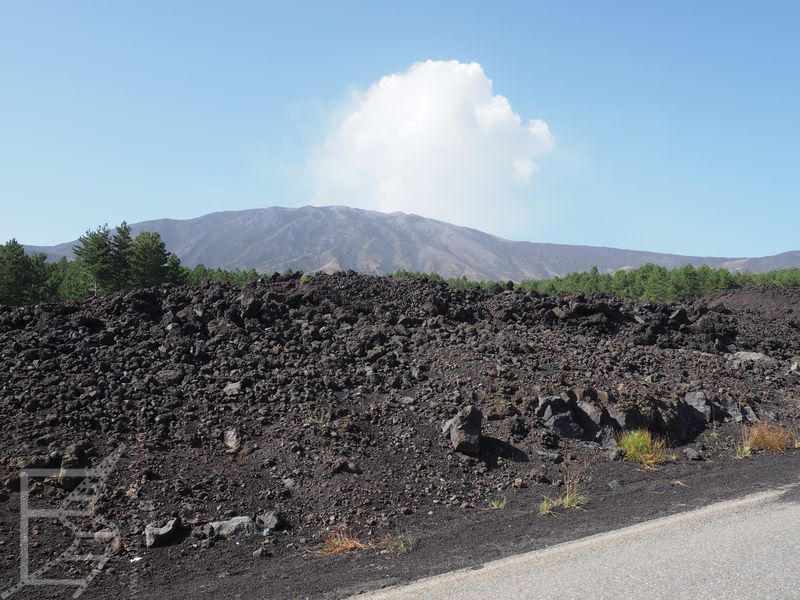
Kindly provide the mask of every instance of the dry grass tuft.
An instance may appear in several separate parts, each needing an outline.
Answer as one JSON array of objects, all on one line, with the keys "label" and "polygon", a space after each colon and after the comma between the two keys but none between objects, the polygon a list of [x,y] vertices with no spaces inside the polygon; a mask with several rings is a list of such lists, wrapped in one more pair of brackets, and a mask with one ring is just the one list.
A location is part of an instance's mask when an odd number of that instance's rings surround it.
[{"label": "dry grass tuft", "polygon": [[753,451],[748,427],[742,426],[741,442],[734,444],[734,453],[736,458],[741,459],[748,458],[752,455]]},{"label": "dry grass tuft", "polygon": [[328,535],[317,552],[321,555],[330,556],[350,552],[367,550],[373,548],[372,544],[364,544],[351,535],[349,528],[345,527],[339,527]]},{"label": "dry grass tuft", "polygon": [[538,512],[540,516],[546,516],[556,514],[555,509],[576,510],[582,510],[587,500],[586,495],[578,491],[574,482],[567,481],[565,492],[560,496],[556,498],[545,496],[538,506]]},{"label": "dry grass tuft", "polygon": [[751,448],[769,451],[779,453],[784,453],[795,444],[794,435],[787,429],[779,425],[773,423],[761,422],[749,428],[746,434],[747,443]]},{"label": "dry grass tuft", "polygon": [[740,459],[747,458],[752,456],[752,449],[751,445],[747,442],[743,441],[742,443],[736,444],[735,449],[735,457]]},{"label": "dry grass tuft", "polygon": [[330,425],[332,419],[330,410],[318,409],[307,413],[303,424],[307,426],[312,425],[325,427]]},{"label": "dry grass tuft", "polygon": [[406,554],[412,551],[415,545],[415,541],[412,535],[407,531],[398,534],[388,540],[388,549],[395,554],[400,555]]},{"label": "dry grass tuft", "polygon": [[500,510],[506,507],[507,501],[508,500],[504,497],[498,498],[490,500],[490,508],[494,510]]},{"label": "dry grass tuft", "polygon": [[662,438],[654,436],[650,431],[642,429],[638,429],[624,432],[619,436],[618,441],[619,446],[624,450],[626,459],[636,462],[648,467],[666,463],[674,457],[668,453],[666,441]]}]

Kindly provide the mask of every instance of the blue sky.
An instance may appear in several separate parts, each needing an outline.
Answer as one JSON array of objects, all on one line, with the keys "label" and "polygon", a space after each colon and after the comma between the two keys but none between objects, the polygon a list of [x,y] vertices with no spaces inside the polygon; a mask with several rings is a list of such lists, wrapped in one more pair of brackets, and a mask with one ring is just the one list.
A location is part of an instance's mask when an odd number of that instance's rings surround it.
[{"label": "blue sky", "polygon": [[[337,204],[352,191],[356,205],[369,207],[375,187],[351,188],[365,180],[384,183],[371,171],[385,166],[358,164],[351,187],[335,187],[330,175],[352,165],[352,147],[340,129],[345,115],[366,112],[376,81],[396,73],[417,95],[427,78],[411,85],[414,64],[429,60],[479,63],[495,94],[505,97],[524,127],[531,118],[545,121],[552,137],[552,147],[511,151],[497,135],[462,171],[469,189],[474,171],[492,192],[459,205],[457,195],[438,206],[430,197],[396,206],[474,226],[514,239],[611,246],[698,255],[765,255],[798,248],[800,105],[800,4],[793,2],[350,2],[7,2],[0,7],[0,238],[45,245],[69,240],[91,226],[164,217],[187,218],[213,211],[324,202],[327,193]],[[536,169],[523,187],[494,176],[492,169],[518,151],[533,156]],[[458,173],[459,162],[428,171],[405,190],[419,191],[438,173]],[[383,131],[381,161],[392,155],[396,132]],[[393,115],[410,96],[404,91],[381,105]],[[433,86],[430,91],[445,108],[453,97]],[[414,179],[417,172],[398,170],[391,181]]]}]

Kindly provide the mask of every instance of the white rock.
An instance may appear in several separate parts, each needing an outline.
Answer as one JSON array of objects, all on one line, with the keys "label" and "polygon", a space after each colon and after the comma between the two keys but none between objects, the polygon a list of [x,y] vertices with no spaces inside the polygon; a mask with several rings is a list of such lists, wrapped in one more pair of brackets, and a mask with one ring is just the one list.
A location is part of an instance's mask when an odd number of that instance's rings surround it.
[{"label": "white rock", "polygon": [[232,382],[234,383],[229,383],[224,387],[223,392],[227,395],[231,396],[232,395],[238,395],[241,390],[241,382]]},{"label": "white rock", "polygon": [[753,362],[765,359],[768,357],[765,354],[757,352],[747,352],[741,351],[733,354],[733,359],[742,362]]}]

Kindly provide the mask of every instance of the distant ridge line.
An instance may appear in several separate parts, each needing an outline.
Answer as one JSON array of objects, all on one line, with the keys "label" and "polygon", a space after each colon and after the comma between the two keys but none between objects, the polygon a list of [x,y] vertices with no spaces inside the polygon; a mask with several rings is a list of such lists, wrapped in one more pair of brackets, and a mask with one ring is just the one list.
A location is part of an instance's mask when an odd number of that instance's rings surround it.
[{"label": "distant ridge line", "polygon": [[[507,240],[481,231],[415,215],[397,212],[388,213],[338,206],[304,206],[296,208],[275,207],[216,212],[190,219],[159,219],[132,224],[133,234],[145,230],[159,232],[170,251],[175,252],[186,266],[201,264],[211,267],[254,269],[265,273],[280,272],[290,268],[309,272],[353,269],[364,273],[385,274],[401,269],[437,273],[445,277],[464,277],[475,280],[505,280],[544,279],[588,270],[595,266],[602,272],[612,272],[622,268],[633,268],[650,263],[672,268],[690,264],[757,273],[800,266],[800,250],[763,257],[702,257],[581,245],[571,245]],[[27,252],[44,251],[53,260],[71,256],[75,241],[51,246],[26,246]]]}]

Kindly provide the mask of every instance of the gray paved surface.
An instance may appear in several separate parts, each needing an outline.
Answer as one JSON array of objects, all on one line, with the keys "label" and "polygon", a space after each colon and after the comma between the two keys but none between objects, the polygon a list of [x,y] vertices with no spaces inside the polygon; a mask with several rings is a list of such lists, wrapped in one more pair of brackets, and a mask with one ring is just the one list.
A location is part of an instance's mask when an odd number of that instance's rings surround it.
[{"label": "gray paved surface", "polygon": [[570,598],[619,600],[623,598],[670,599],[800,599],[800,495],[794,487],[791,491],[766,492],[537,551],[489,563],[477,570],[457,571],[417,582],[411,585],[359,596],[359,600],[397,600],[401,599],[462,600],[499,598],[504,600],[551,599],[564,600]]}]

